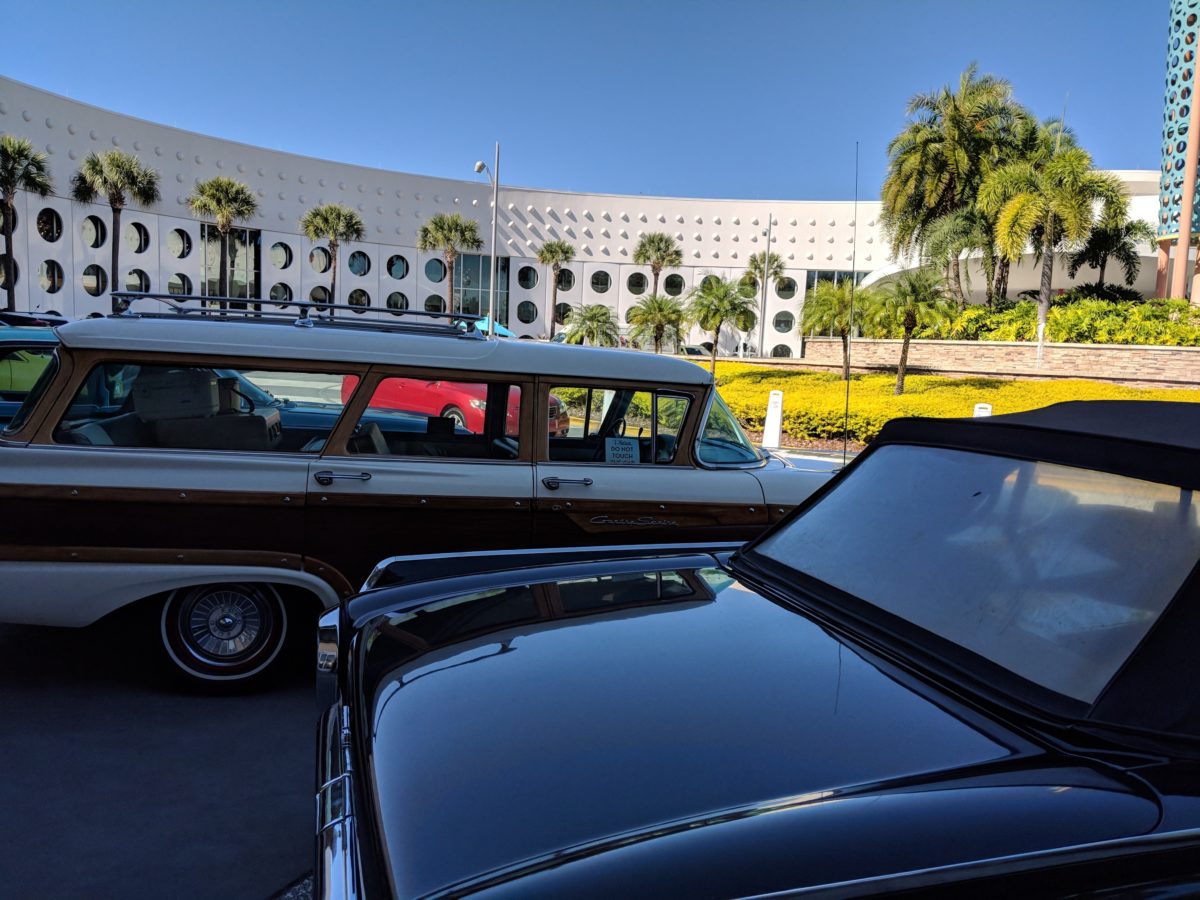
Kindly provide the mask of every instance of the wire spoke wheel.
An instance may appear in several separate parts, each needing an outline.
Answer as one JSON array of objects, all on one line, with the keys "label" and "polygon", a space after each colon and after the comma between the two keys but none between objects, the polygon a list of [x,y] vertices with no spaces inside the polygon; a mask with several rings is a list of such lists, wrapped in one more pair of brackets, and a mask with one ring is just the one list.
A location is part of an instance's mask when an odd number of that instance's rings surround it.
[{"label": "wire spoke wheel", "polygon": [[268,585],[231,583],[198,586],[174,591],[164,605],[161,623],[163,645],[171,661],[188,677],[208,681],[241,681],[258,674],[268,667],[282,647],[287,625],[283,605],[276,590]]}]

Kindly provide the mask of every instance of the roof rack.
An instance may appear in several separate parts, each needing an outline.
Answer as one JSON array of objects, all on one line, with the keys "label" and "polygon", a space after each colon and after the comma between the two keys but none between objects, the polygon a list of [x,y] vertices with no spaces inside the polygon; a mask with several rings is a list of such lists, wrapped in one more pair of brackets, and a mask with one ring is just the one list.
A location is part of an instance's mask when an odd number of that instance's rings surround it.
[{"label": "roof rack", "polygon": [[[266,324],[289,324],[299,327],[329,327],[373,331],[430,334],[478,340],[486,337],[475,326],[482,316],[458,312],[434,312],[419,310],[387,310],[394,320],[363,317],[363,306],[328,304],[302,300],[277,300],[144,292],[114,291],[111,295],[114,318],[146,318],[178,320],[231,321],[249,321]],[[135,301],[153,301],[171,311],[133,311]],[[352,316],[335,317],[337,311],[347,311]],[[297,314],[285,311],[295,307]],[[276,310],[263,310],[271,306]]]}]

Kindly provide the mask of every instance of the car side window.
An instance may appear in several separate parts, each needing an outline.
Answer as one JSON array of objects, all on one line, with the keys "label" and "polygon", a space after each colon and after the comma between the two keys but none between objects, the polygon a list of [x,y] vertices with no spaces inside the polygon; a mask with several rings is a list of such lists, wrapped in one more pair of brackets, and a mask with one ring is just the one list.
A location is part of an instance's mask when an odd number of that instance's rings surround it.
[{"label": "car side window", "polygon": [[557,427],[552,420],[549,447],[550,461],[620,465],[671,464],[676,458],[679,436],[687,417],[690,399],[687,395],[661,391],[564,385],[550,388],[550,407],[553,420],[556,408],[561,410]]},{"label": "car side window", "polygon": [[54,346],[33,348],[14,348],[0,352],[0,401],[19,402],[23,401],[49,363],[54,353]]},{"label": "car side window", "polygon": [[[376,386],[348,444],[350,453],[424,457],[443,457],[465,459],[517,459],[520,451],[520,422],[522,391],[518,385],[492,382],[477,382],[437,377],[386,377]],[[358,380],[351,375],[343,387],[343,396],[348,397]]]},{"label": "car side window", "polygon": [[143,365],[112,361],[96,367],[85,378],[53,435],[57,443],[98,446],[249,451],[320,452],[343,407],[339,397],[341,376],[326,373],[227,369],[198,366]]}]

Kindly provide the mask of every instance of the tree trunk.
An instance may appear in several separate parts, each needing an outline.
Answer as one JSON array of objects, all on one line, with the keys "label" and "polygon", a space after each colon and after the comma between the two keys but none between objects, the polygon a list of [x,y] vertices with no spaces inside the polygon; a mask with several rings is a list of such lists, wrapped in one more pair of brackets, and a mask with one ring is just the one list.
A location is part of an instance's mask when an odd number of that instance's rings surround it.
[{"label": "tree trunk", "polygon": [[994,251],[988,242],[985,242],[982,257],[985,279],[985,305],[990,309],[994,306],[997,262]]},{"label": "tree trunk", "polygon": [[897,374],[897,379],[894,394],[901,395],[904,393],[904,387],[910,342],[913,330],[906,327],[904,331],[901,354]]},{"label": "tree trunk", "polygon": [[451,313],[455,313],[454,302],[454,279],[455,261],[453,257],[448,254],[445,257],[447,272],[447,311]]},{"label": "tree trunk", "polygon": [[337,305],[337,281],[339,250],[339,246],[337,240],[331,239],[329,243],[331,255],[331,309],[328,311],[332,319],[336,312],[332,307]]},{"label": "tree trunk", "polygon": [[3,222],[3,233],[5,245],[5,258],[4,267],[6,302],[7,311],[15,311],[15,295],[14,254],[12,238],[13,212],[13,202],[12,197],[5,197],[2,210]]},{"label": "tree trunk", "polygon": [[659,267],[652,267],[652,278],[653,280],[652,295],[657,297],[658,291],[659,281],[661,270]]},{"label": "tree trunk", "polygon": [[1052,276],[1054,259],[1053,244],[1047,239],[1044,243],[1038,307],[1038,324],[1044,326],[1047,320],[1051,294]]},{"label": "tree trunk", "polygon": [[950,268],[950,282],[951,290],[960,311],[964,310],[966,305],[966,298],[963,290],[961,278],[960,261],[958,255],[956,254],[951,257],[949,266]]},{"label": "tree trunk", "polygon": [[228,283],[229,233],[227,229],[220,231],[218,294],[220,298],[219,308],[223,310],[228,308],[226,300],[229,294]]},{"label": "tree trunk", "polygon": [[1107,254],[1101,256],[1098,271],[1097,285],[1099,289],[1103,290],[1104,281],[1104,277],[1107,260]]},{"label": "tree trunk", "polygon": [[552,285],[551,302],[549,312],[549,322],[550,324],[549,337],[552,340],[556,332],[557,306],[557,295],[558,267],[552,267]]},{"label": "tree trunk", "polygon": [[719,322],[713,333],[710,370],[715,378],[715,368],[718,349],[718,345],[720,330],[724,322]]},{"label": "tree trunk", "polygon": [[850,379],[850,370],[849,341],[848,332],[843,332],[841,335],[843,358],[843,376],[842,380],[847,381]]},{"label": "tree trunk", "polygon": [[[111,206],[112,214],[111,254],[110,261],[111,268],[110,301],[112,292],[123,290],[119,277],[119,249],[121,240],[120,223],[122,207],[118,205]],[[116,312],[115,305],[112,312]]]},{"label": "tree trunk", "polygon": [[1011,270],[1011,261],[1006,257],[999,262],[998,269],[999,287],[996,296],[999,301],[1007,301],[1007,294],[1010,270]]},{"label": "tree trunk", "polygon": [[654,333],[654,346],[656,355],[661,353],[661,348],[664,332],[664,326],[656,326]]}]

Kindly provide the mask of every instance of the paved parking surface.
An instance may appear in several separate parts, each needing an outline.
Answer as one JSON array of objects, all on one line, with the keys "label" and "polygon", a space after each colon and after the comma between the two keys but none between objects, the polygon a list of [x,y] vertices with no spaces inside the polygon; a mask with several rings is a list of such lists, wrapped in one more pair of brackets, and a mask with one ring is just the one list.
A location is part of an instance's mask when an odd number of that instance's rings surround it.
[{"label": "paved parking surface", "polygon": [[299,879],[311,866],[313,747],[316,714],[312,687],[311,634],[298,636],[277,682],[256,692],[231,697],[180,693],[129,647],[134,631],[127,622],[115,621],[80,630],[0,626],[0,898],[267,898]]}]

